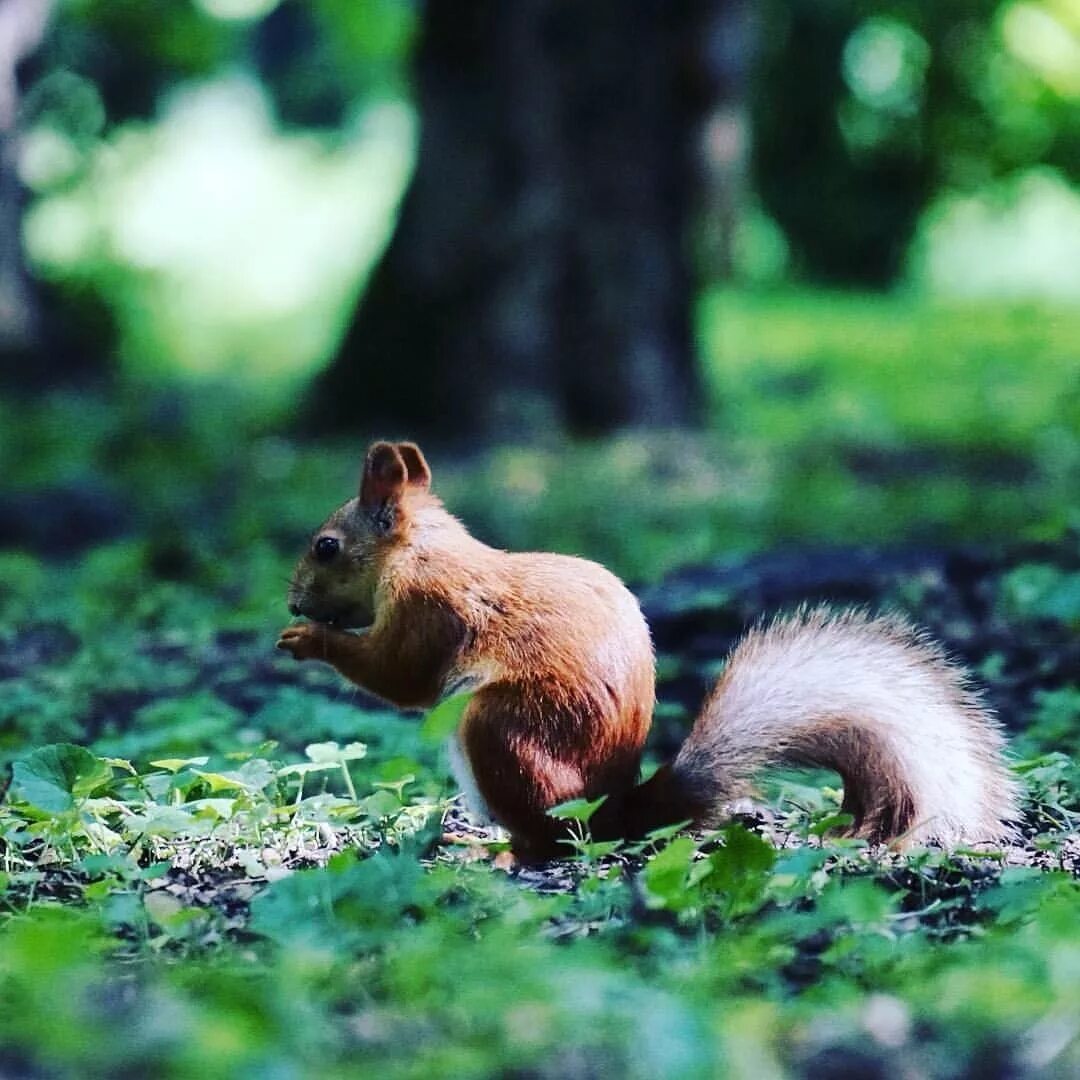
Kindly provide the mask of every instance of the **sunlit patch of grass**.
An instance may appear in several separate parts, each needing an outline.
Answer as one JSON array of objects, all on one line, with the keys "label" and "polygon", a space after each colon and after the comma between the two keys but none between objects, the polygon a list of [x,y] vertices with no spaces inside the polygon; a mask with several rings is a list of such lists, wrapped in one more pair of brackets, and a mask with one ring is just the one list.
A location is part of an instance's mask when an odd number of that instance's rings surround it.
[{"label": "sunlit patch of grass", "polygon": [[834,440],[892,446],[980,447],[1039,452],[1045,439],[1080,431],[1080,307],[991,303],[951,304],[931,303],[914,295],[876,296],[795,292],[765,293],[714,291],[702,298],[700,325],[708,379],[721,430],[786,445]]}]

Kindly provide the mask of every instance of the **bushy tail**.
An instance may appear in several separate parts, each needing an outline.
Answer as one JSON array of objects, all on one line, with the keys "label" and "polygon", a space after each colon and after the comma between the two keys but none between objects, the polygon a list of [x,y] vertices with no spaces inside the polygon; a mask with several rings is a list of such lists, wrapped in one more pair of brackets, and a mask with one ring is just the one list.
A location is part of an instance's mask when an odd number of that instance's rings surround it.
[{"label": "bushy tail", "polygon": [[726,803],[744,793],[750,778],[765,765],[785,761],[829,767],[841,774],[844,786],[843,810],[853,815],[852,834],[876,841],[894,841],[906,845],[930,841],[951,845],[1006,839],[1013,834],[1018,792],[1003,759],[1004,741],[995,719],[968,685],[965,672],[950,661],[940,647],[902,619],[815,608],[752,630],[736,647],[719,682],[674,761],[625,798],[620,811],[628,830],[639,835],[657,826],[689,818],[702,825],[714,824]]}]

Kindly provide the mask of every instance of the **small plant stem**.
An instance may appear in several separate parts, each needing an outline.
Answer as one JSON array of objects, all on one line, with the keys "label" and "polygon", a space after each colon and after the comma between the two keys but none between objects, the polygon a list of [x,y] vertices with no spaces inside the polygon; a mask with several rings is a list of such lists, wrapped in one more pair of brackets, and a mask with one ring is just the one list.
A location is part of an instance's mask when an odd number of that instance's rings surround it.
[{"label": "small plant stem", "polygon": [[350,797],[353,802],[357,802],[358,798],[348,767],[347,762],[343,760],[340,764],[344,779],[345,784]]}]

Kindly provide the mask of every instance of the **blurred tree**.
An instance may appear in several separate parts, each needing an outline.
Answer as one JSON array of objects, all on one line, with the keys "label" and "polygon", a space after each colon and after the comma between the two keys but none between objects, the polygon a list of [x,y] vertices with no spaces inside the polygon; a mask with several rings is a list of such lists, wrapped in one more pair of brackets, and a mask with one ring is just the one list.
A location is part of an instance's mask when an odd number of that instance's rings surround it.
[{"label": "blurred tree", "polygon": [[409,95],[404,72],[417,25],[414,4],[396,0],[283,0],[253,27],[251,55],[282,122],[302,127],[339,128],[345,126],[358,102],[401,99]]},{"label": "blurred tree", "polygon": [[40,45],[51,13],[51,0],[0,0],[0,373],[7,379],[25,366],[25,359],[39,347],[42,324],[39,295],[25,268],[21,239],[21,220],[24,201],[24,190],[17,172],[18,123],[20,98],[17,74],[19,65]]},{"label": "blurred tree", "polygon": [[886,286],[896,277],[920,214],[934,194],[947,189],[973,190],[1004,174],[1039,164],[1053,164],[1075,177],[1080,169],[1080,111],[1076,107],[1080,80],[1059,70],[1038,71],[1038,55],[1025,62],[1024,47],[1057,58],[1079,48],[1080,19],[1068,5],[974,0],[765,0],[759,12],[763,28],[753,96],[754,182],[767,209],[785,231],[798,270],[811,279],[828,283]]},{"label": "blurred tree", "polygon": [[92,81],[104,105],[110,126],[132,118],[151,118],[163,94],[182,80],[207,76],[234,61],[248,37],[245,23],[215,18],[199,3],[140,3],[127,0],[80,0],[64,4],[40,56],[40,74],[67,69]]},{"label": "blurred tree", "polygon": [[700,48],[703,76],[711,105],[701,129],[702,207],[695,231],[695,255],[705,278],[730,279],[736,271],[735,239],[749,196],[749,147],[751,143],[750,88],[753,69],[758,53],[758,14],[756,0],[727,0],[722,4],[714,4],[710,15],[702,19]]},{"label": "blurred tree", "polygon": [[[918,126],[923,71],[915,70],[905,86],[909,96],[879,109],[853,95],[844,74],[852,75],[853,35],[870,8],[880,11],[886,4],[867,5],[855,0],[770,0],[765,9],[766,24],[754,103],[754,167],[756,186],[765,204],[787,235],[797,269],[812,279],[834,283],[888,284],[895,276],[921,210],[931,190],[932,162]],[[925,58],[904,56],[904,46],[914,53],[921,39],[905,38],[896,30],[894,67],[900,72],[905,61],[914,68]],[[868,64],[890,62],[870,56]]]},{"label": "blurred tree", "polygon": [[417,167],[393,239],[360,303],[335,361],[316,385],[310,420],[321,429],[381,423],[405,431],[503,435],[563,426],[590,433],[630,425],[667,425],[689,420],[698,398],[689,316],[694,287],[683,251],[696,182],[696,136],[717,80],[704,77],[698,31],[717,3],[523,0],[510,4],[495,0],[430,0],[424,7],[414,67],[422,134]]},{"label": "blurred tree", "polygon": [[9,385],[33,391],[64,381],[93,382],[108,374],[115,335],[113,317],[100,293],[80,282],[38,280],[28,271],[21,241],[21,215],[28,197],[17,170],[18,151],[30,133],[45,131],[76,163],[66,170],[59,187],[76,183],[107,123],[151,115],[159,96],[179,80],[211,72],[234,53],[241,33],[187,4],[137,4],[95,0],[58,4],[51,0],[0,0],[0,335],[0,377]]}]

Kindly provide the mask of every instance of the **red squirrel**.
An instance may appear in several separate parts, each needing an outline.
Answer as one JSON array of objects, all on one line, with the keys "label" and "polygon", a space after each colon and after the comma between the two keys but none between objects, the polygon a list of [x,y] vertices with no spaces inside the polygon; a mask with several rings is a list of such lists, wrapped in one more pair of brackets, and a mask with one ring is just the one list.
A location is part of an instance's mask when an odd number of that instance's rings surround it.
[{"label": "red squirrel", "polygon": [[940,648],[902,619],[817,608],[751,630],[735,648],[676,758],[639,784],[640,761],[654,706],[654,657],[649,631],[634,595],[613,574],[594,562],[557,554],[503,552],[474,539],[431,492],[431,470],[415,443],[375,442],[366,454],[359,494],[332,513],[297,564],[287,595],[291,614],[310,620],[285,627],[277,644],[298,659],[323,659],[352,682],[402,708],[426,708],[461,689],[473,690],[452,749],[459,781],[493,820],[509,830],[515,856],[532,862],[559,854],[569,826],[546,813],[567,799],[606,797],[589,824],[595,839],[640,838],[659,827],[681,823],[714,826],[760,767],[782,760],[825,766],[841,774],[850,834],[901,847],[931,841],[953,846],[1011,837],[1019,793],[1003,759],[1004,742],[997,723]]}]

